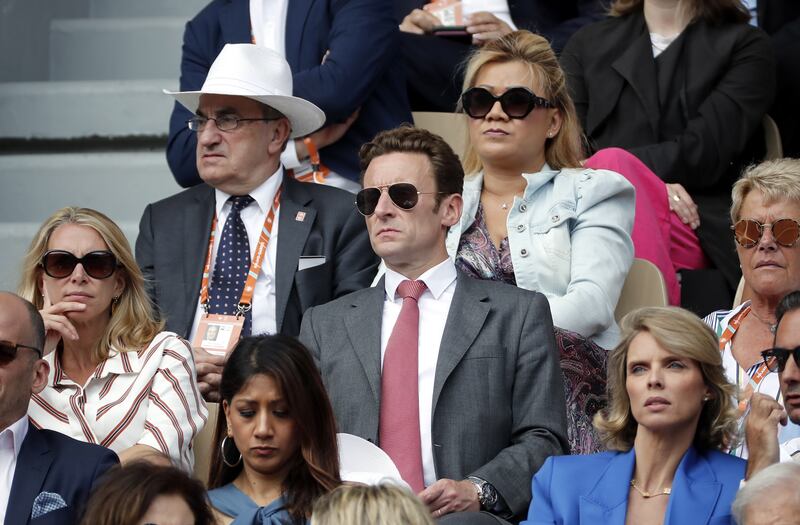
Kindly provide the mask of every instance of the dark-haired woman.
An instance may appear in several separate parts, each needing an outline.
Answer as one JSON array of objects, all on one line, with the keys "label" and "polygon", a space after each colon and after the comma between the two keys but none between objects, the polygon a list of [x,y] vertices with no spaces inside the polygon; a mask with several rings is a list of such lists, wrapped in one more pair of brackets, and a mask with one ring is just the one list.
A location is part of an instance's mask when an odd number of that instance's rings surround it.
[{"label": "dark-haired woman", "polygon": [[[592,149],[615,147],[627,149],[647,165],[661,179],[637,185],[637,200],[645,196],[654,214],[664,218],[671,245],[668,254],[675,269],[715,265],[734,289],[740,275],[729,234],[726,213],[730,205],[731,186],[743,168],[764,154],[761,121],[772,101],[775,88],[774,53],[767,35],[746,23],[750,16],[739,0],[616,0],[611,5],[611,18],[585,26],[573,35],[560,57],[577,113]],[[667,283],[675,276],[666,274]]]},{"label": "dark-haired woman", "polygon": [[303,524],[307,522],[316,499],[340,484],[335,422],[329,400],[316,367],[308,351],[294,339],[277,335],[246,338],[241,341],[232,352],[223,370],[220,386],[222,416],[218,421],[209,485],[211,501],[222,523],[268,525]]}]

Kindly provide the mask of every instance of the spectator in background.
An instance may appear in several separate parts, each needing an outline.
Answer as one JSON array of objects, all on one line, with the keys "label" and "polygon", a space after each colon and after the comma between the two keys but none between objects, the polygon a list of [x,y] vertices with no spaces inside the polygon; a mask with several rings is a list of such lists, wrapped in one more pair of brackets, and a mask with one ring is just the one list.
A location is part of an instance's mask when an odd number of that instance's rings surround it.
[{"label": "spectator in background", "polygon": [[[672,222],[673,243],[683,248],[681,268],[717,267],[725,279],[716,295],[707,285],[701,293],[727,304],[741,277],[729,238],[726,214],[731,186],[743,167],[764,155],[761,121],[772,102],[775,89],[775,69],[773,52],[766,34],[746,24],[749,16],[739,0],[690,1],[617,0],[611,7],[612,18],[583,27],[571,38],[560,57],[578,115],[592,150],[620,146],[637,156],[664,182],[650,206],[665,209],[663,216]],[[637,195],[648,193],[637,188]]]},{"label": "spectator in background", "polygon": [[[800,291],[793,291],[784,297],[779,304],[776,313],[777,324],[775,331],[774,347],[761,352],[766,367],[772,372],[777,372],[780,385],[780,396],[775,396],[755,392],[750,400],[750,406],[746,421],[745,433],[749,452],[747,478],[776,462],[800,461]],[[790,437],[788,430],[795,430]]]},{"label": "spectator in background", "polygon": [[770,466],[749,480],[737,494],[732,507],[733,516],[737,525],[789,525],[797,522],[800,510],[800,464],[783,463],[776,465]]},{"label": "spectator in background", "polygon": [[311,525],[435,525],[428,510],[416,496],[407,489],[393,484],[382,484],[380,485],[343,485],[322,497],[315,503]]},{"label": "spectator in background", "polygon": [[135,462],[126,466],[110,470],[101,480],[98,489],[94,491],[81,521],[81,525],[138,525],[143,524],[166,525],[216,525],[215,519],[208,502],[204,485],[184,472],[171,466],[158,466],[143,462]]},{"label": "spectator in background", "polygon": [[[762,360],[761,351],[773,346],[776,321],[776,308],[785,295],[800,288],[800,225],[800,159],[782,159],[774,161],[767,161],[748,169],[734,185],[732,195],[733,203],[730,214],[738,258],[744,277],[745,286],[750,292],[750,299],[730,310],[715,311],[704,319],[717,334],[727,376],[737,386],[740,416],[744,416],[754,392],[764,394],[777,403],[782,401],[779,375]],[[790,424],[781,429],[779,435],[781,443],[800,435],[800,426]],[[731,451],[740,457],[747,457],[746,443],[740,438],[739,445]]]},{"label": "spectator in background", "polygon": [[[287,62],[275,51],[250,44],[228,44],[215,61],[200,91],[172,93],[178,101],[196,115],[191,122],[197,134],[197,165],[205,183],[148,206],[142,216],[136,250],[141,270],[153,284],[151,296],[165,318],[167,327],[194,342],[201,391],[215,401],[224,356],[210,354],[197,338],[208,339],[201,323],[211,315],[227,315],[226,327],[232,331],[240,320],[241,334],[279,333],[297,335],[303,313],[307,308],[369,285],[378,262],[371,249],[363,222],[354,208],[351,193],[317,184],[305,184],[285,174],[279,157],[292,129],[316,129],[325,117],[313,103],[292,96],[292,75]],[[232,349],[238,334],[221,347],[222,352]]]},{"label": "spectator in background", "polygon": [[595,423],[611,451],[585,456],[550,457],[533,479],[533,497],[527,519],[522,525],[563,523],[572,525],[606,523],[663,523],[667,525],[730,524],[730,507],[744,473],[745,462],[723,452],[735,437],[736,417],[732,398],[735,388],[726,380],[714,334],[691,312],[673,307],[659,308],[651,307],[632,311],[621,320],[622,341],[609,358],[608,407],[596,416]]},{"label": "spectator in background", "polygon": [[[327,115],[326,127],[310,136],[319,152],[323,164],[335,174],[329,182],[352,191],[358,188],[358,149],[378,132],[411,120],[402,68],[394,67],[400,58],[397,26],[393,19],[391,0],[323,0],[313,3],[284,0],[276,4],[259,0],[214,0],[186,25],[182,53],[180,91],[194,91],[200,88],[218,54],[227,43],[251,43],[272,49],[287,59],[293,74],[293,95],[318,105]],[[196,136],[185,123],[194,115],[177,102],[171,116],[167,159],[177,182],[185,188],[202,182],[195,160]],[[280,158],[287,169],[306,169],[309,164],[309,151],[301,136],[293,136]]]},{"label": "spectator in background", "polygon": [[225,366],[220,387],[222,402],[215,436],[209,485],[211,501],[221,521],[233,520],[233,525],[292,523],[307,523],[313,505],[318,498],[340,484],[335,420],[321,378],[308,351],[294,339],[277,335],[247,338],[241,341],[233,351]]},{"label": "spectator in background", "polygon": [[599,0],[534,0],[518,1],[497,0],[487,1],[462,0],[463,13],[467,18],[465,33],[460,36],[440,36],[435,33],[437,27],[442,25],[441,21],[428,11],[422,10],[425,0],[394,0],[396,12],[400,18],[401,43],[407,75],[409,97],[412,110],[450,112],[454,111],[461,91],[463,73],[461,66],[468,54],[479,46],[501,37],[517,29],[527,29],[540,34],[551,41],[553,48],[559,53],[571,35],[583,25],[602,18],[604,11],[603,2]]},{"label": "spectator in background", "polygon": [[58,432],[41,429],[30,423],[26,413],[31,395],[39,392],[47,386],[49,369],[48,362],[41,358],[45,340],[45,328],[41,317],[32,304],[11,293],[0,291],[0,523],[19,525],[35,524],[74,525],[93,488],[98,487],[98,479],[119,460],[114,453],[102,447],[74,440]]},{"label": "spectator in background", "polygon": [[192,438],[202,429],[207,417],[207,410],[198,390],[192,351],[186,341],[169,332],[162,332],[163,324],[155,319],[152,306],[146,294],[143,277],[135,262],[127,240],[117,225],[106,216],[92,209],[68,207],[58,211],[46,220],[34,237],[24,260],[20,294],[39,308],[47,331],[44,358],[51,370],[46,387],[31,397],[29,416],[36,427],[58,431],[79,440],[102,445],[116,451],[124,463],[140,457],[162,462],[164,454],[187,471],[193,466]]},{"label": "spectator in background", "polygon": [[634,190],[630,183],[617,173],[581,168],[580,129],[557,57],[543,37],[520,30],[483,46],[471,57],[466,68],[461,106],[468,117],[469,140],[465,155],[464,212],[447,236],[447,249],[460,269],[475,278],[496,280],[543,293],[548,299],[555,325],[592,339],[603,348],[612,348],[619,338],[614,312],[625,279],[633,259],[633,247],[630,235],[634,218]]}]

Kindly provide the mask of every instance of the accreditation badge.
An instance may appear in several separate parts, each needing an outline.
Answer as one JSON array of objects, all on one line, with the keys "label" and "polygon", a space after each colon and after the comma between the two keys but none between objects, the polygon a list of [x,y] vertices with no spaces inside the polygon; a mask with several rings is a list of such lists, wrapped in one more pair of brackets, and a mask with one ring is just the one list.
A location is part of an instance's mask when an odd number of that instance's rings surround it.
[{"label": "accreditation badge", "polygon": [[193,347],[200,347],[212,354],[219,355],[225,355],[229,353],[239,340],[243,328],[244,316],[212,314],[206,314],[201,319],[198,326],[193,343]]}]

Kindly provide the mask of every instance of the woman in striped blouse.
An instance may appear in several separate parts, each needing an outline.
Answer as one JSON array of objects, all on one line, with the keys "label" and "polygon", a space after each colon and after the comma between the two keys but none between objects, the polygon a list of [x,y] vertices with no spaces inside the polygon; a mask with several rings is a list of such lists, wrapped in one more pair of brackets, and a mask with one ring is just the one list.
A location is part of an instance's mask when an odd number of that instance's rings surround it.
[{"label": "woman in striped blouse", "polygon": [[207,410],[197,387],[194,361],[190,345],[175,334],[161,331],[163,324],[155,319],[153,308],[146,294],[144,280],[123,233],[111,219],[92,209],[68,207],[60,210],[46,220],[34,237],[25,259],[19,293],[39,308],[47,330],[45,353],[51,371],[47,387],[32,398],[29,408],[30,422],[38,427],[59,431],[76,439],[105,446],[117,452],[123,463],[140,458],[163,460],[165,456],[188,471],[193,465],[192,440],[207,420]]}]

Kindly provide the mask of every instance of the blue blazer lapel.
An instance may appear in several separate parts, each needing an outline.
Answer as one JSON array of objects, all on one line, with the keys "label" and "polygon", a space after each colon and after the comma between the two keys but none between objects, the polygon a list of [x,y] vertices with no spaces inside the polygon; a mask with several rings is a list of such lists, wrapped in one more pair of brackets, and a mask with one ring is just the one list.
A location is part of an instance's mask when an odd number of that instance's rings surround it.
[{"label": "blue blazer lapel", "polygon": [[432,404],[434,412],[443,387],[447,379],[461,360],[482,329],[490,309],[489,298],[486,294],[472,286],[473,280],[460,272],[458,272],[456,287],[442,337],[436,368]]},{"label": "blue blazer lapel", "polygon": [[382,277],[378,283],[353,301],[350,311],[344,317],[345,326],[349,340],[365,371],[375,402],[380,403],[381,367],[381,342],[382,316],[385,291],[384,279]]},{"label": "blue blazer lapel", "polygon": [[605,471],[599,476],[593,489],[580,499],[579,510],[581,523],[601,523],[609,525],[624,525],[626,516],[629,488],[635,462],[635,454],[632,448],[629,452],[617,454],[609,463]]},{"label": "blue blazer lapel", "polygon": [[44,481],[54,457],[53,453],[49,448],[38,430],[30,423],[27,434],[20,449],[10,493],[5,522],[7,524],[23,524],[28,523],[31,513],[33,501],[41,491]]},{"label": "blue blazer lapel", "polygon": [[220,11],[219,20],[222,36],[220,48],[226,43],[251,43],[252,39],[251,24],[248,0],[230,0]]},{"label": "blue blazer lapel", "polygon": [[314,0],[291,0],[288,5],[285,32],[285,46],[286,60],[290,64],[292,71],[297,72],[300,68],[300,51],[302,38],[307,19],[311,10]]},{"label": "blue blazer lapel", "polygon": [[689,523],[701,525],[708,523],[715,508],[723,486],[716,479],[714,472],[706,459],[697,453],[694,447],[690,447],[681,461],[676,472],[664,524],[671,525],[678,525]]}]

